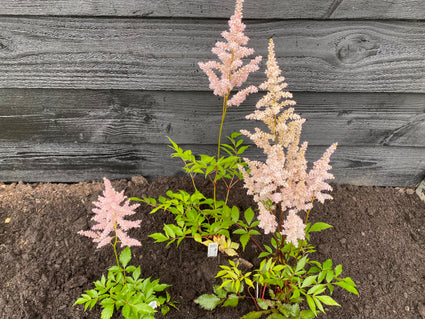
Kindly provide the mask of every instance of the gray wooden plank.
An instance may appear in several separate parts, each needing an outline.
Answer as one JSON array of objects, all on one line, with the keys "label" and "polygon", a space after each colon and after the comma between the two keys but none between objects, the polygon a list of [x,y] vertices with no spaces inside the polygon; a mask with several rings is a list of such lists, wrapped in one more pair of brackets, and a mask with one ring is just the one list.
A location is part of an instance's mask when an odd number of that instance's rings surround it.
[{"label": "gray wooden plank", "polygon": [[[213,144],[217,142],[221,112],[221,101],[210,92],[181,92],[106,90],[84,90],[0,89],[0,142],[68,143],[109,143],[113,144],[140,143],[167,144],[167,135],[178,143],[195,144]],[[313,93],[297,92],[294,97],[297,101],[296,112],[308,119],[303,128],[303,139],[309,141],[310,145],[329,145],[337,140],[340,145],[357,146],[376,146],[380,145],[425,147],[425,117],[424,94],[329,93]],[[229,109],[224,126],[224,136],[243,129],[252,130],[261,123],[243,118],[255,109],[255,104],[261,95],[257,94],[249,98],[241,107]]]},{"label": "gray wooden plank", "polygon": [[[6,15],[27,15],[88,16],[121,16],[144,17],[183,17],[228,18],[234,10],[234,0],[189,0],[185,1],[175,0],[84,0],[63,1],[51,0],[0,0],[1,14]],[[373,1],[363,0],[347,0],[343,1],[323,0],[319,1],[301,0],[264,0],[260,3],[256,1],[244,1],[244,16],[251,19],[314,19],[337,18],[404,19],[422,19],[425,15],[425,8],[423,0],[377,0]]]},{"label": "gray wooden plank", "polygon": [[[167,145],[143,144],[132,144],[116,145],[110,144],[50,143],[42,144],[20,143],[0,143],[0,156],[1,162],[0,181],[26,181],[73,182],[100,179],[104,176],[112,179],[125,178],[140,174],[149,177],[182,175],[180,160],[170,158],[170,151]],[[333,173],[336,177],[336,182],[358,185],[399,186],[414,186],[419,183],[424,176],[425,168],[425,148],[393,147],[342,147],[338,148],[332,157]],[[192,149],[195,154],[215,154],[215,145],[181,145],[185,149]],[[310,162],[317,160],[327,148],[318,146],[313,146],[308,149],[307,157]],[[257,149],[252,148],[245,154],[252,159],[262,159]]]},{"label": "gray wooden plank", "polygon": [[[58,18],[30,18],[0,17],[0,88],[49,88],[179,90],[206,90],[208,85],[206,76],[198,69],[197,62],[215,58],[210,50],[226,26],[225,21],[207,20],[114,19]],[[266,56],[267,38],[274,36],[277,57],[293,91],[336,92],[425,92],[425,22],[326,21],[292,20],[288,21],[259,21],[248,24],[247,34],[252,37],[251,45],[262,55]],[[258,84],[264,80],[263,74],[258,73],[250,77],[251,83]]]}]

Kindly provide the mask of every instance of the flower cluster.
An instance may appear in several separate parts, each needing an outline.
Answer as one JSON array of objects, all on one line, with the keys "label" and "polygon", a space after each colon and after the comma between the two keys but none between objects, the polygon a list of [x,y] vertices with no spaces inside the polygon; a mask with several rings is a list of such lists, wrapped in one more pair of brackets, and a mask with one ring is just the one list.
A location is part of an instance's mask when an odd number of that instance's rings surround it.
[{"label": "flower cluster", "polygon": [[[214,92],[215,95],[222,96],[227,100],[232,89],[236,87],[240,87],[247,79],[250,73],[258,70],[262,57],[258,56],[245,65],[242,59],[247,57],[254,53],[254,49],[246,47],[249,39],[244,33],[245,26],[242,22],[242,6],[243,0],[237,0],[235,11],[229,21],[229,31],[222,32],[222,36],[228,42],[218,41],[211,51],[218,56],[219,61],[198,62],[198,66],[205,72],[209,79],[210,87]],[[251,85],[233,95],[231,99],[227,101],[227,106],[239,106],[245,100],[247,95],[253,93],[257,93],[257,88]],[[219,78],[214,70],[221,72],[221,77]]]},{"label": "flower cluster", "polygon": [[[259,147],[263,150],[267,157],[265,162],[255,161],[244,159],[250,169],[249,173],[241,167],[241,171],[244,177],[244,182],[249,194],[254,196],[254,200],[259,204],[259,226],[267,233],[278,231],[287,236],[287,240],[297,246],[299,239],[304,239],[305,226],[297,212],[311,210],[313,200],[317,199],[321,202],[332,197],[328,193],[323,192],[332,190],[331,186],[324,181],[334,177],[328,171],[331,167],[328,162],[337,145],[336,143],[329,147],[321,159],[315,162],[313,168],[307,173],[307,162],[305,158],[305,153],[307,149],[307,142],[300,144],[300,137],[303,124],[305,120],[295,113],[291,106],[295,105],[290,92],[285,91],[287,85],[275,58],[273,41],[270,39],[266,74],[268,79],[259,87],[267,91],[266,95],[258,101],[255,111],[246,118],[264,122],[268,128],[270,132],[265,132],[258,128],[252,133],[241,129],[241,133],[247,136]],[[276,215],[289,211],[286,221],[280,227],[276,221]]]},{"label": "flower cluster", "polygon": [[[129,237],[126,232],[130,229],[140,227],[141,220],[132,221],[124,219],[127,216],[133,215],[139,204],[130,205],[128,199],[123,195],[123,191],[119,193],[114,190],[109,179],[104,178],[105,189],[102,196],[99,196],[98,201],[94,203],[95,207],[92,211],[96,214],[92,219],[97,223],[88,231],[80,231],[79,234],[92,238],[94,242],[98,244],[97,249],[110,243],[115,236],[121,241],[121,246],[141,246],[141,243],[137,240]],[[111,232],[115,232],[114,236],[110,236]]]}]

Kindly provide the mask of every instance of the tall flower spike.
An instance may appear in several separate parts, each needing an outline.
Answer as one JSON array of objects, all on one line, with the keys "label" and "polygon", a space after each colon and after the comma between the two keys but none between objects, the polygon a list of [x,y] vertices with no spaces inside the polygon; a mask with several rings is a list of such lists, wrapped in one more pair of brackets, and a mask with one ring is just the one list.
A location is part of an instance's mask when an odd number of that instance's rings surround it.
[{"label": "tall flower spike", "polygon": [[[108,244],[117,236],[121,243],[121,246],[141,246],[141,244],[138,240],[130,238],[126,233],[129,229],[140,227],[140,220],[131,221],[124,218],[127,216],[133,215],[139,204],[130,205],[128,199],[123,195],[123,191],[119,193],[114,190],[109,180],[104,178],[105,189],[102,196],[99,196],[98,201],[94,203],[96,207],[92,210],[96,215],[92,218],[97,224],[93,225],[90,231],[79,231],[78,234],[86,236],[93,239],[94,242],[98,244],[97,249]],[[111,235],[112,231],[116,234]]]},{"label": "tall flower spike", "polygon": [[[266,154],[266,162],[243,160],[248,164],[249,172],[242,167],[240,167],[248,193],[253,196],[259,207],[259,225],[265,233],[272,232],[276,229],[283,235],[287,235],[287,240],[295,245],[299,244],[297,239],[304,239],[304,232],[305,226],[296,212],[312,209],[312,202],[314,198],[322,202],[333,197],[323,192],[333,190],[325,181],[333,178],[333,174],[328,173],[330,156],[336,150],[336,143],[331,146],[319,160],[315,162],[313,167],[307,174],[307,163],[305,156],[308,144],[304,141],[300,146],[300,136],[304,119],[294,112],[292,94],[285,90],[287,85],[275,58],[274,45],[273,40],[270,40],[266,74],[268,79],[258,87],[267,91],[265,96],[259,100],[253,113],[247,116],[247,119],[259,120],[266,124],[270,132],[265,132],[258,128],[252,133],[246,130],[241,130],[241,133],[249,137]],[[283,225],[277,225],[275,217],[288,211],[290,211]],[[269,213],[264,212],[268,209]]]},{"label": "tall flower spike", "polygon": [[[205,72],[209,79],[210,87],[214,92],[214,94],[228,99],[231,91],[236,87],[240,87],[247,79],[250,73],[258,70],[262,57],[258,56],[245,65],[242,59],[247,57],[254,53],[254,49],[246,47],[249,39],[244,33],[245,26],[242,22],[242,8],[243,0],[237,0],[235,10],[229,21],[229,31],[222,32],[222,36],[228,42],[218,41],[211,51],[218,56],[219,61],[198,62],[199,67]],[[239,106],[245,100],[247,95],[252,93],[256,93],[258,89],[252,85],[234,94],[227,102],[227,106]],[[216,72],[221,73],[221,77],[217,76]]]}]

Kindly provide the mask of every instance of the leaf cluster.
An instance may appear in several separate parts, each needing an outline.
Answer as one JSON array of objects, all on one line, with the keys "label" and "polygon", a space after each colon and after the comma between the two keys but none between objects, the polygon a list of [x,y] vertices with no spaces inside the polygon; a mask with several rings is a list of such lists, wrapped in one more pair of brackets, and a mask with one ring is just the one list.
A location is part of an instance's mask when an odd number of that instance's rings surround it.
[{"label": "leaf cluster", "polygon": [[[315,251],[313,246],[309,245],[307,240],[301,242],[298,248],[290,243],[286,243],[282,236],[276,234],[271,240],[271,246],[265,245],[266,249],[260,256],[262,260],[258,268],[251,272],[243,273],[233,261],[229,261],[230,266],[219,266],[223,269],[216,276],[222,279],[222,285],[215,288],[215,294],[202,295],[195,302],[205,309],[213,309],[219,305],[228,306],[228,293],[224,294],[223,290],[236,295],[238,300],[242,298],[252,298],[257,307],[257,311],[253,311],[242,317],[246,319],[259,318],[266,314],[268,319],[279,318],[306,319],[316,317],[320,312],[325,313],[323,305],[340,306],[331,296],[336,285],[354,294],[358,294],[355,283],[348,277],[340,277],[342,270],[342,265],[333,266],[331,258],[322,263],[309,259],[309,253]],[[320,231],[332,227],[325,223],[307,224],[307,234]],[[304,301],[310,309],[301,310],[299,306]],[[243,295],[245,283],[247,294]],[[255,290],[254,294],[251,290]]]},{"label": "leaf cluster", "polygon": [[73,305],[84,304],[86,311],[89,306],[91,310],[98,302],[103,309],[101,313],[101,319],[107,319],[111,318],[115,310],[120,310],[123,317],[127,319],[153,319],[156,311],[154,308],[160,308],[163,315],[169,312],[169,306],[175,307],[170,300],[169,292],[165,292],[165,296],[158,296],[157,293],[162,292],[171,285],[164,284],[160,284],[158,280],[151,280],[151,278],[140,278],[141,272],[140,266],[137,268],[128,264],[131,259],[131,252],[128,246],[120,253],[119,260],[122,266],[114,266],[108,269],[108,274],[106,278],[103,274],[101,279],[94,282],[95,288],[85,291],[79,299]]},{"label": "leaf cluster", "polygon": [[232,235],[239,235],[239,240],[244,250],[251,237],[260,234],[255,228],[259,223],[259,221],[254,221],[254,212],[250,207],[245,211],[242,218],[240,211],[236,206],[230,207],[226,205],[224,201],[219,201],[215,202],[198,191],[196,191],[192,194],[181,190],[177,192],[167,191],[167,197],[161,196],[157,200],[153,198],[133,199],[144,202],[153,208],[151,214],[160,210],[169,212],[173,214],[175,218],[175,224],[165,224],[163,227],[163,232],[149,235],[157,242],[167,242],[167,246],[175,242],[179,245],[184,238],[191,238],[200,243],[206,245],[216,241],[219,245],[219,250],[230,256],[237,255],[236,250],[240,245],[232,241]]},{"label": "leaf cluster", "polygon": [[242,177],[239,169],[239,165],[243,166],[247,165],[241,160],[241,155],[245,152],[248,147],[247,145],[243,145],[243,139],[239,139],[241,133],[235,132],[229,137],[227,137],[230,143],[228,144],[221,144],[221,149],[226,152],[228,156],[216,158],[215,156],[203,155],[195,156],[191,150],[184,150],[176,144],[173,140],[169,138],[170,144],[171,142],[170,148],[174,151],[171,156],[175,158],[180,158],[185,164],[183,168],[189,175],[193,177],[197,174],[203,175],[204,176],[215,182],[224,178],[231,180],[235,178],[241,181]]}]

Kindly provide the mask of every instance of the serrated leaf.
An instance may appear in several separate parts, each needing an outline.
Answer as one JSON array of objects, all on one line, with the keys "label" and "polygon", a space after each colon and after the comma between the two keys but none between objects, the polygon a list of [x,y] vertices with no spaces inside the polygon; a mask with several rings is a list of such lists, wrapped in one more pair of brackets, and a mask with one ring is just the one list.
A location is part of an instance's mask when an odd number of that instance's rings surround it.
[{"label": "serrated leaf", "polygon": [[325,312],[322,304],[320,301],[321,300],[318,300],[316,296],[311,297],[313,298],[316,304],[320,311],[324,313]]},{"label": "serrated leaf", "polygon": [[320,294],[322,292],[326,289],[326,285],[322,284],[319,284],[314,286],[308,290],[307,294],[312,295]]},{"label": "serrated leaf", "polygon": [[256,300],[259,307],[264,310],[267,310],[269,306],[265,300],[258,298]]},{"label": "serrated leaf", "polygon": [[313,311],[309,310],[302,310],[300,313],[300,319],[311,319],[315,317],[315,313]]},{"label": "serrated leaf", "polygon": [[122,315],[124,318],[128,318],[130,316],[131,308],[129,305],[130,304],[124,304],[123,308],[122,309]]},{"label": "serrated leaf", "polygon": [[164,225],[163,229],[168,237],[172,238],[176,237],[174,231],[170,225]]},{"label": "serrated leaf", "polygon": [[155,311],[152,307],[145,303],[137,303],[139,304],[134,304],[133,306],[137,311],[138,313],[145,314],[154,314],[155,312]]},{"label": "serrated leaf", "polygon": [[250,237],[251,236],[247,234],[243,234],[245,235],[240,236],[240,241],[242,245],[243,249],[244,250],[246,246],[249,241]]},{"label": "serrated leaf", "polygon": [[320,301],[326,305],[336,306],[340,306],[332,297],[324,295],[320,295],[322,296],[316,296],[316,298],[320,300]]},{"label": "serrated leaf", "polygon": [[81,298],[77,299],[77,301],[72,305],[74,306],[78,304],[82,304],[86,302],[87,300],[84,298]]},{"label": "serrated leaf", "polygon": [[310,229],[309,232],[316,232],[329,228],[333,227],[333,226],[326,223],[320,222],[313,224]]},{"label": "serrated leaf", "polygon": [[335,272],[335,276],[338,277],[342,272],[342,265],[340,264],[341,265],[337,265],[334,270]]},{"label": "serrated leaf", "polygon": [[311,310],[311,311],[316,312],[316,305],[312,297],[308,295],[306,295],[306,300]]},{"label": "serrated leaf", "polygon": [[101,313],[101,319],[110,319],[112,317],[114,309],[114,305],[112,304],[104,306],[104,307]]},{"label": "serrated leaf", "polygon": [[333,260],[330,259],[326,260],[323,264],[323,265],[322,269],[325,270],[330,270],[332,267],[332,261]]},{"label": "serrated leaf", "polygon": [[214,285],[214,292],[218,297],[222,299],[226,297],[227,293],[227,291],[222,288],[221,287],[216,285],[215,287]]},{"label": "serrated leaf", "polygon": [[227,299],[223,304],[223,306],[227,306],[236,307],[238,304],[239,299],[237,295],[235,294],[230,294],[227,298]]},{"label": "serrated leaf", "polygon": [[326,277],[326,282],[328,283],[332,281],[334,277],[334,274],[332,270],[328,270]]},{"label": "serrated leaf", "polygon": [[193,301],[198,304],[203,308],[207,310],[212,310],[218,306],[216,305],[219,305],[221,301],[222,300],[215,295],[213,294],[205,294],[198,297],[198,298]]},{"label": "serrated leaf", "polygon": [[130,260],[131,260],[131,251],[129,246],[125,247],[123,251],[121,252],[120,257],[120,262],[123,266],[125,268]]},{"label": "serrated leaf", "polygon": [[316,282],[317,275],[312,275],[314,276],[309,276],[305,278],[301,286],[301,288],[303,288],[311,285]]},{"label": "serrated leaf", "polygon": [[307,259],[307,256],[304,256],[304,257],[300,259],[297,263],[295,272],[297,272],[301,271],[304,267],[306,263]]},{"label": "serrated leaf", "polygon": [[154,241],[156,242],[163,242],[168,240],[168,239],[164,234],[160,233],[155,233],[148,236],[156,240]]},{"label": "serrated leaf", "polygon": [[245,210],[244,214],[245,220],[246,220],[248,225],[251,225],[251,223],[255,215],[255,214],[251,207],[250,206],[247,210]]},{"label": "serrated leaf", "polygon": [[358,295],[358,290],[357,292],[356,288],[351,285],[346,283],[347,282],[339,281],[341,282],[336,282],[333,284],[341,287],[348,291],[357,295]]}]

